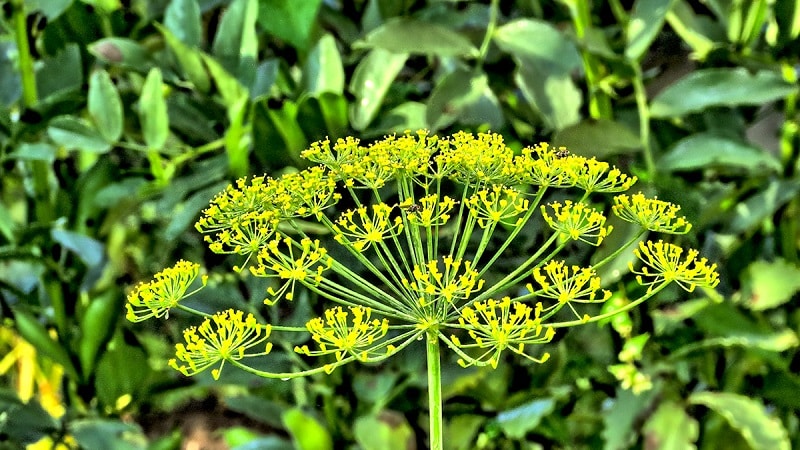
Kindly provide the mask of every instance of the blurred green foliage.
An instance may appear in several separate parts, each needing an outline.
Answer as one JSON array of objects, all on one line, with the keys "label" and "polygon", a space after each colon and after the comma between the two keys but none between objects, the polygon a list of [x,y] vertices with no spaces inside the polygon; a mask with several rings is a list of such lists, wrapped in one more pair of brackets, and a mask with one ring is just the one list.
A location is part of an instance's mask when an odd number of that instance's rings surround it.
[{"label": "blurred green foliage", "polygon": [[[640,188],[681,205],[695,227],[681,242],[701,249],[720,265],[719,292],[666,292],[635,313],[567,335],[551,348],[553,359],[543,366],[501,364],[497,370],[465,370],[451,364],[444,373],[447,446],[451,449],[561,448],[774,449],[800,448],[800,357],[798,353],[800,269],[800,115],[797,104],[800,63],[800,0],[475,1],[417,0],[5,0],[0,21],[0,311],[1,320],[0,448],[17,448],[46,438],[88,448],[178,448],[181,436],[159,427],[159,413],[181,414],[193,400],[209,398],[238,421],[222,423],[224,439],[234,448],[394,448],[398,442],[425,443],[423,348],[386,366],[350,368],[327,377],[287,382],[260,380],[230,370],[219,384],[203,378],[184,380],[165,366],[184,319],[180,315],[150,329],[131,329],[122,319],[126,288],[182,257],[222,265],[188,229],[211,197],[237,177],[265,172],[273,176],[302,164],[297,154],[315,140],[353,135],[366,139],[422,127],[438,132],[493,130],[515,147],[546,141],[610,161],[640,176]],[[217,279],[197,302],[257,309],[264,288],[251,280]],[[647,335],[628,363],[654,378],[654,388],[638,395],[622,389],[608,368],[626,359],[620,353],[629,337]],[[625,260],[606,273],[621,303],[637,286],[628,275]],[[284,313],[300,325],[311,315],[315,299],[305,295]]]}]

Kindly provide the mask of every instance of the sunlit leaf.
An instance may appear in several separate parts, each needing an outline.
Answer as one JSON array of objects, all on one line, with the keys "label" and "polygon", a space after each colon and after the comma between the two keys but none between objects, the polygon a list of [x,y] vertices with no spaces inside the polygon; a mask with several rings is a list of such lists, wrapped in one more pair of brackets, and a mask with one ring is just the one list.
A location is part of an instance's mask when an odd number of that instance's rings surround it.
[{"label": "sunlit leaf", "polygon": [[89,123],[84,119],[71,116],[62,116],[51,121],[47,129],[47,134],[53,141],[67,149],[85,151],[95,153],[104,153],[110,150],[110,145],[100,133]]},{"label": "sunlit leaf", "polygon": [[149,149],[154,150],[158,150],[162,149],[167,139],[169,131],[169,119],[167,113],[167,108],[163,93],[163,85],[161,71],[155,67],[149,73],[143,86],[139,102],[139,115],[143,137]]},{"label": "sunlit leaf", "polygon": [[728,223],[731,232],[736,233],[740,233],[755,228],[766,218],[772,215],[787,202],[796,197],[800,189],[800,181],[794,180],[774,180],[769,183],[766,188],[749,198],[736,204],[733,218]]},{"label": "sunlit leaf", "polygon": [[398,413],[389,411],[384,411],[379,414],[373,415],[363,416],[357,419],[354,425],[354,433],[356,442],[365,450],[405,450],[416,444],[416,440],[413,429],[410,426],[404,416]]},{"label": "sunlit leaf", "polygon": [[588,157],[594,156],[601,160],[617,154],[626,154],[638,152],[641,147],[641,142],[636,134],[626,126],[619,122],[602,119],[600,120],[585,120],[557,131],[552,138],[552,145],[557,146],[564,146],[572,153]]},{"label": "sunlit leaf", "polygon": [[663,450],[692,450],[696,448],[695,443],[699,434],[699,427],[697,421],[686,413],[684,409],[674,402],[663,402],[647,421],[643,428],[644,438],[649,448]]},{"label": "sunlit leaf", "polygon": [[530,431],[535,429],[543,419],[554,411],[556,404],[555,399],[551,398],[541,398],[526,403],[512,409],[503,411],[498,414],[496,419],[504,434],[513,439],[521,439]]},{"label": "sunlit leaf", "polygon": [[283,421],[287,428],[298,450],[333,450],[333,441],[328,430],[321,425],[318,421],[297,407],[287,411],[282,415]]},{"label": "sunlit leaf", "polygon": [[287,42],[298,49],[305,50],[308,46],[313,25],[322,0],[305,0],[299,2],[295,0],[269,0],[271,1],[259,1],[258,24],[274,36]]},{"label": "sunlit leaf", "polygon": [[693,404],[703,404],[725,418],[733,429],[737,430],[753,449],[789,450],[791,446],[787,432],[779,419],[768,414],[763,404],[758,400],[737,394],[724,392],[699,392],[691,395],[688,400]]},{"label": "sunlit leaf", "polygon": [[422,54],[434,56],[458,56],[473,57],[477,55],[478,50],[470,40],[445,25],[406,18],[397,18],[388,21],[384,24],[367,35],[363,44],[371,48],[380,48],[394,53],[413,54]]},{"label": "sunlit leaf", "polygon": [[121,136],[123,129],[123,108],[121,99],[118,92],[109,75],[106,71],[98,70],[93,73],[89,81],[88,104],[88,111],[97,129],[104,138],[110,143],[117,141]]},{"label": "sunlit leaf", "polygon": [[349,85],[349,91],[355,95],[355,99],[350,109],[350,115],[353,128],[357,130],[363,130],[370,124],[375,117],[388,90],[395,78],[406,62],[408,55],[400,53],[393,53],[380,48],[374,48],[368,54],[357,66]]},{"label": "sunlit leaf", "polygon": [[554,74],[537,62],[530,60],[519,60],[515,81],[527,102],[540,114],[547,125],[555,130],[559,130],[578,123],[581,119],[580,108],[583,100],[582,95],[573,82],[570,76]]},{"label": "sunlit leaf", "polygon": [[306,91],[312,95],[319,95],[323,93],[329,93],[342,94],[344,90],[344,71],[340,55],[334,38],[329,34],[325,34],[311,50],[306,61],[303,73],[303,83]]},{"label": "sunlit leaf", "polygon": [[625,56],[631,60],[636,61],[645,53],[661,30],[667,13],[668,13],[674,0],[637,0],[634,5],[633,10],[629,19],[626,34],[626,43]]},{"label": "sunlit leaf", "polygon": [[466,69],[459,69],[445,76],[435,87],[428,101],[426,119],[434,131],[443,128],[455,122],[462,114],[466,106],[477,101],[480,97],[488,82],[486,75],[481,72],[477,73]]},{"label": "sunlit leaf", "polygon": [[182,43],[189,47],[198,47],[201,43],[201,34],[202,30],[201,17],[201,12],[197,0],[172,0],[165,11],[164,16],[164,27]]},{"label": "sunlit leaf", "polygon": [[670,171],[699,170],[712,168],[723,169],[736,169],[754,173],[760,173],[769,172],[776,173],[781,170],[781,163],[770,153],[742,142],[733,140],[729,138],[705,133],[699,133],[687,137],[679,141],[661,157],[658,163],[659,170]]},{"label": "sunlit leaf", "polygon": [[580,56],[573,42],[553,25],[547,22],[531,19],[517,19],[498,28],[493,36],[493,40],[502,50],[522,59],[534,59],[551,67],[553,73],[566,74],[579,67],[581,61]]},{"label": "sunlit leaf", "polygon": [[770,261],[759,260],[752,263],[747,267],[743,281],[744,305],[753,310],[760,311],[780,306],[789,301],[800,289],[800,267],[781,258]]}]

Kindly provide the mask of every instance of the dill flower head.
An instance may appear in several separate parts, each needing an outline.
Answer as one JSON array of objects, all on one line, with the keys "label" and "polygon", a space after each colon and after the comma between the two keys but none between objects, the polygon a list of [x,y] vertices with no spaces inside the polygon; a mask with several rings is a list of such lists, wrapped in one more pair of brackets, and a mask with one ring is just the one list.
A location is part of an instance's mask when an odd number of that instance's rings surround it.
[{"label": "dill flower head", "polygon": [[209,318],[205,319],[199,327],[191,327],[185,330],[183,334],[185,342],[176,344],[176,358],[169,360],[169,365],[186,376],[194,375],[201,372],[210,367],[218,365],[212,372],[213,379],[218,379],[226,361],[237,361],[248,356],[257,356],[269,354],[273,344],[267,343],[263,351],[248,355],[247,350],[263,343],[270,335],[271,327],[259,325],[252,313],[243,318],[243,312],[230,309],[215,314]]},{"label": "dill flower head", "polygon": [[688,292],[692,292],[697,286],[713,288],[719,284],[719,276],[716,270],[716,264],[709,265],[706,258],[698,258],[699,252],[693,249],[687,250],[684,256],[684,249],[676,245],[659,240],[655,242],[651,241],[641,242],[634,253],[645,264],[640,271],[635,270],[632,263],[629,264],[631,271],[637,275],[637,281],[641,284],[648,287],[648,293],[660,288],[671,282],[675,282]]},{"label": "dill flower head", "polygon": [[621,194],[614,197],[615,204],[612,208],[613,212],[620,218],[629,222],[636,223],[648,230],[673,234],[684,234],[689,232],[691,225],[684,216],[677,216],[680,206],[653,198],[647,198],[641,192],[630,196]]},{"label": "dill flower head", "polygon": [[171,267],[158,272],[150,282],[138,284],[127,296],[126,311],[126,318],[132,322],[140,322],[153,317],[168,317],[170,309],[177,306],[182,299],[191,295],[206,285],[207,275],[201,277],[202,286],[191,292],[186,292],[198,276],[200,271],[200,264],[180,260]]}]

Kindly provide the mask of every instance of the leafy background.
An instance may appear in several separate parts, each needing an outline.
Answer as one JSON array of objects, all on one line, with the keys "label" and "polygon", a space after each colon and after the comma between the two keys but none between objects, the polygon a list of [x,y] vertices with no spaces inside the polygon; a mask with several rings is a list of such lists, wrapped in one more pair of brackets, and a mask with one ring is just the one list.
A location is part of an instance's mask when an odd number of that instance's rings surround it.
[{"label": "leafy background", "polygon": [[[444,373],[448,449],[567,448],[725,449],[800,449],[800,358],[798,354],[800,267],[800,204],[798,87],[800,0],[477,1],[413,0],[12,0],[2,2],[0,69],[0,365],[0,448],[47,447],[54,442],[86,448],[172,449],[197,441],[209,448],[424,448],[425,383],[422,350],[407,352],[384,367],[353,366],[329,376],[289,382],[259,380],[229,370],[218,384],[206,377],[185,380],[165,365],[187,317],[135,328],[123,320],[125,289],[180,258],[202,261],[208,268],[232,263],[207,253],[192,225],[211,197],[239,176],[267,173],[273,176],[305,166],[298,154],[316,139],[356,136],[365,140],[423,127],[444,135],[459,130],[500,132],[514,149],[542,141],[611,162],[640,177],[640,189],[682,205],[694,228],[682,241],[719,264],[722,281],[716,292],[666,292],[628,317],[571,332],[553,345],[551,362],[535,367],[509,359],[496,370],[449,369]],[[263,288],[253,281],[216,277],[194,306],[257,308]],[[653,388],[638,395],[622,388],[608,368],[625,360],[653,379]],[[603,274],[620,302],[638,288],[620,260]],[[314,312],[314,299],[305,295],[281,314],[301,324]]]}]

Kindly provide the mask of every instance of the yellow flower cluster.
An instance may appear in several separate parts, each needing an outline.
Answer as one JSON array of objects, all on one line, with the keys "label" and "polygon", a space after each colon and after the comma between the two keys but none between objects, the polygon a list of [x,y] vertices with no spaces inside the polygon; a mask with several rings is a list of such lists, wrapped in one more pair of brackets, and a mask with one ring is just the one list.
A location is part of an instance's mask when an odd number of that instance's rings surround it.
[{"label": "yellow flower cluster", "polygon": [[638,224],[645,229],[657,232],[676,234],[685,234],[691,229],[691,225],[683,216],[677,217],[680,206],[653,198],[647,198],[641,192],[630,196],[621,194],[614,197],[615,205],[611,208],[617,216],[626,221]]},{"label": "yellow flower cluster", "polygon": [[237,361],[249,356],[267,355],[271,350],[273,344],[267,343],[263,351],[248,355],[246,351],[262,343],[269,337],[271,330],[270,325],[260,326],[253,315],[249,314],[243,318],[243,312],[230,309],[225,311],[219,312],[208,318],[198,327],[191,327],[183,331],[185,344],[181,343],[176,344],[176,358],[170,360],[169,365],[186,376],[190,376],[201,372],[210,367],[219,364],[217,368],[212,370],[212,376],[217,380],[226,361]]},{"label": "yellow flower cluster", "polygon": [[181,260],[176,264],[157,273],[152,281],[145,283],[141,283],[132,290],[127,297],[126,310],[126,319],[132,322],[138,322],[146,320],[152,317],[168,317],[170,309],[177,306],[181,300],[205,286],[207,281],[207,276],[202,276],[202,286],[187,294],[188,289],[199,275],[201,265]]},{"label": "yellow flower cluster", "polygon": [[[438,303],[438,300],[444,300],[447,304],[452,304],[459,300],[467,299],[474,292],[482,288],[484,280],[480,279],[477,271],[473,269],[471,261],[463,261],[459,259],[455,259],[451,256],[442,257],[444,271],[440,271],[438,261],[432,260],[425,265],[415,266],[413,272],[414,280],[410,282],[404,280],[405,284],[412,290],[420,294],[418,300],[420,307]],[[463,262],[463,271],[459,272]]]},{"label": "yellow flower cluster", "polygon": [[580,240],[589,244],[597,246],[601,244],[604,238],[612,231],[613,227],[609,226],[604,226],[606,218],[603,214],[583,203],[574,203],[567,199],[563,205],[559,202],[553,202],[548,205],[553,211],[553,216],[549,215],[546,207],[542,205],[541,212],[548,225],[563,236],[573,240]]},{"label": "yellow flower cluster", "polygon": [[706,258],[697,259],[699,252],[693,249],[687,251],[684,258],[684,249],[676,245],[659,240],[658,242],[649,241],[640,243],[638,248],[634,250],[635,255],[644,262],[645,266],[639,271],[635,271],[632,262],[629,266],[630,270],[637,275],[637,279],[640,284],[648,287],[648,293],[673,281],[690,293],[698,286],[713,288],[719,284],[719,277],[716,271],[716,264],[709,265]]},{"label": "yellow flower cluster", "polygon": [[[519,225],[523,219],[519,216],[525,213],[529,207],[529,200],[524,197],[522,193],[515,189],[498,185],[494,185],[489,189],[481,189],[467,199],[466,204],[470,209],[470,213],[477,218],[479,226],[483,228],[501,223],[508,225]],[[512,222],[512,218],[518,218]]]},{"label": "yellow flower cluster", "polygon": [[556,299],[557,303],[544,309],[545,312],[551,312],[548,317],[566,304],[570,307],[577,318],[587,322],[590,318],[587,314],[581,315],[575,310],[573,303],[585,303],[604,302],[613,294],[609,291],[600,289],[601,285],[601,280],[592,268],[582,268],[578,266],[568,266],[562,261],[551,260],[541,268],[534,269],[532,275],[541,288],[536,290],[532,284],[527,285],[528,290],[540,297]]},{"label": "yellow flower cluster", "polygon": [[295,283],[299,282],[317,286],[321,281],[323,272],[331,267],[331,260],[327,255],[327,250],[320,246],[320,241],[304,238],[299,242],[287,237],[282,239],[276,238],[270,241],[257,255],[257,265],[250,267],[250,272],[254,275],[260,277],[274,277],[287,281],[278,289],[268,288],[267,292],[273,299],[265,298],[264,303],[271,306],[282,297],[292,301],[294,296]]}]

